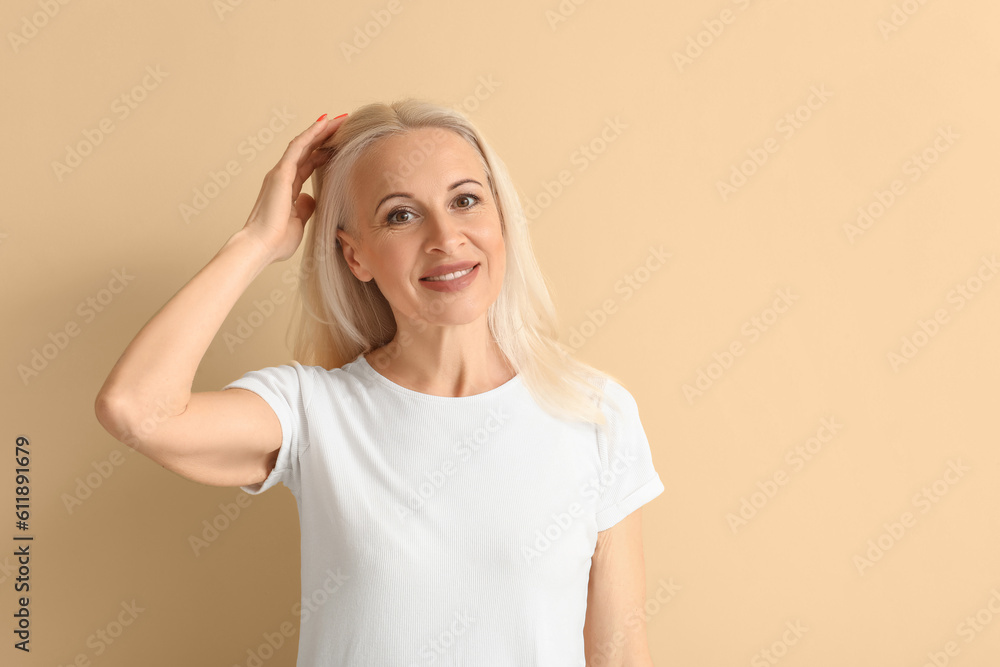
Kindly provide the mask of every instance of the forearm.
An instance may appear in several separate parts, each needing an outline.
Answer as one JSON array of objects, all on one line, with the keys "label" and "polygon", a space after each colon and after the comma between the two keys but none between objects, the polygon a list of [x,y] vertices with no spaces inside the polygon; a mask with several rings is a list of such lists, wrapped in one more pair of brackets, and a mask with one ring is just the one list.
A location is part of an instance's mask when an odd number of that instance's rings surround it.
[{"label": "forearm", "polygon": [[107,417],[100,422],[109,428],[105,421],[137,423],[152,415],[171,416],[182,413],[188,404],[195,374],[204,355],[228,314],[248,286],[270,262],[263,244],[240,230],[229,239],[214,257],[149,320],[127,347],[111,371],[97,397],[97,413]]}]

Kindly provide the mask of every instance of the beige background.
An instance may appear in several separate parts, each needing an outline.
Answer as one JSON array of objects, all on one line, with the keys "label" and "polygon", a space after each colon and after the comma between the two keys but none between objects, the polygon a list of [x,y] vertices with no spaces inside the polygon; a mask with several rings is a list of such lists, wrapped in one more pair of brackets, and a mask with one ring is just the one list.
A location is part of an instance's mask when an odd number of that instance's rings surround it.
[{"label": "beige background", "polygon": [[[13,556],[2,556],[4,664],[158,664],[241,665],[293,615],[299,587],[299,535],[294,498],[283,488],[235,505],[245,493],[186,481],[113,440],[95,420],[93,399],[111,367],[137,331],[245,222],[263,177],[291,138],[323,112],[337,115],[367,102],[416,95],[466,110],[507,163],[525,204],[534,204],[532,240],[559,307],[562,331],[586,360],[620,377],[636,398],[666,492],[644,509],[650,647],[656,665],[921,665],[931,660],[966,667],[994,665],[1000,652],[1000,495],[997,436],[1000,214],[996,193],[1000,54],[995,35],[1000,9],[986,0],[816,3],[781,0],[692,2],[415,2],[331,4],[283,2],[112,3],[13,0],[4,4],[4,203],[0,232],[4,302],[3,369],[4,502],[13,504],[13,442],[21,434],[32,442],[31,659],[12,649]],[[246,371],[290,361],[285,335],[297,255],[261,274],[230,315],[199,368],[194,390],[217,390]],[[196,554],[190,541],[230,505],[241,512]],[[142,610],[110,645],[97,639],[132,601]],[[239,344],[226,341],[269,298],[275,306]],[[89,136],[101,141],[68,172],[53,166]],[[263,665],[294,665],[297,632]],[[181,209],[207,188],[212,199],[186,223]],[[351,55],[342,50],[367,24],[374,37]],[[230,161],[240,169],[222,188],[209,185]],[[46,347],[50,357],[37,375],[20,375]],[[650,248],[662,248],[670,259],[649,272]],[[890,205],[861,227],[858,207],[879,211],[879,198]],[[3,533],[13,552],[11,509]],[[259,153],[247,149],[250,134],[263,140]],[[114,271],[133,275],[122,290]],[[626,275],[641,289],[622,289]],[[807,462],[794,448],[813,448]]]}]

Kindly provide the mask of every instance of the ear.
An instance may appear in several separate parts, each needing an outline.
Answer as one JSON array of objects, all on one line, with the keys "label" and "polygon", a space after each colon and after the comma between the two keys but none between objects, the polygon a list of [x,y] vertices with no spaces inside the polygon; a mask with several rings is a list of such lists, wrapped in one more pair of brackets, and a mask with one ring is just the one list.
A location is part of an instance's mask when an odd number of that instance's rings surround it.
[{"label": "ear", "polygon": [[336,229],[336,237],[340,242],[342,249],[344,258],[349,268],[358,280],[362,282],[367,282],[374,277],[365,267],[362,262],[363,259],[357,249],[358,245],[355,241],[347,232],[342,229]]}]

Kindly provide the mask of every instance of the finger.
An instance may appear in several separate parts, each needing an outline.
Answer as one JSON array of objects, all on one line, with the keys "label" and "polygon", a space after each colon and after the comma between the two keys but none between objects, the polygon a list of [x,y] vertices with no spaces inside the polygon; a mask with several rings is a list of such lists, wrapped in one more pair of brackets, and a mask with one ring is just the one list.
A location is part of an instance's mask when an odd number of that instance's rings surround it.
[{"label": "finger", "polygon": [[308,128],[292,139],[282,156],[281,160],[289,160],[297,164],[301,162],[303,158],[311,155],[313,150],[327,140],[346,119],[346,116],[340,118],[315,122]]},{"label": "finger", "polygon": [[313,147],[311,153],[303,157],[299,161],[297,171],[294,183],[294,187],[300,189],[304,183],[317,168],[327,162],[330,158],[330,152],[326,149],[323,146],[340,126],[345,118],[334,119],[336,124],[333,130],[321,133],[308,145]]},{"label": "finger", "polygon": [[295,174],[292,185],[293,199],[300,192],[305,182],[314,171],[317,165],[322,159],[322,155],[318,158],[316,154],[305,159],[299,164]]},{"label": "finger", "polygon": [[309,219],[315,209],[315,201],[308,193],[304,193],[295,200],[294,207],[297,217],[304,223]]},{"label": "finger", "polygon": [[340,118],[330,122],[330,126],[312,139],[304,150],[299,162],[300,167],[306,167],[310,173],[319,164],[329,157],[329,152],[321,149],[330,139],[346,118]]},{"label": "finger", "polygon": [[309,155],[300,160],[297,167],[296,181],[300,183],[305,181],[315,169],[327,159],[328,152],[320,149],[316,149]]},{"label": "finger", "polygon": [[325,163],[329,158],[327,152],[322,150],[317,149],[307,158],[300,162],[294,182],[293,187],[300,189],[307,179],[312,175],[316,168]]},{"label": "finger", "polygon": [[[327,158],[323,151],[316,150],[329,138],[342,123],[345,117],[341,117],[330,122],[330,126],[321,131],[311,135],[304,133],[291,142],[282,158],[286,163],[291,160],[294,154],[292,143],[306,139],[310,142],[304,147],[295,162],[295,173],[292,184],[293,198],[297,196],[304,182],[311,174],[317,165]],[[314,125],[322,125],[321,122]]]}]

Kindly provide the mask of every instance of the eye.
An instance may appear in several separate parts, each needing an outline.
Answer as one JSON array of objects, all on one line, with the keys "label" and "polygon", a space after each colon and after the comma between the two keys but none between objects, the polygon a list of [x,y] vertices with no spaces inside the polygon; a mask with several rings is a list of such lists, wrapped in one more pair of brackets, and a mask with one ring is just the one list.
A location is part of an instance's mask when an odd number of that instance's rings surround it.
[{"label": "eye", "polygon": [[[390,225],[398,226],[410,222],[411,218],[401,220],[395,217],[398,214],[405,214],[412,217],[415,213],[404,207],[398,207],[393,209],[386,215],[385,220]],[[459,205],[459,209],[469,209],[479,204],[481,200],[477,195],[470,193],[462,193],[455,198],[456,202],[468,201],[467,205]]]},{"label": "eye", "polygon": [[404,213],[412,217],[413,213],[405,208],[399,207],[389,212],[386,217],[386,222],[390,224],[397,224],[395,225],[403,224],[410,221],[409,219],[403,220],[399,220],[395,219],[396,214]]},{"label": "eye", "polygon": [[460,208],[470,208],[480,201],[479,197],[473,194],[469,193],[464,193],[459,195],[456,199],[456,201],[466,200],[470,200],[470,203],[466,206],[460,206]]}]

